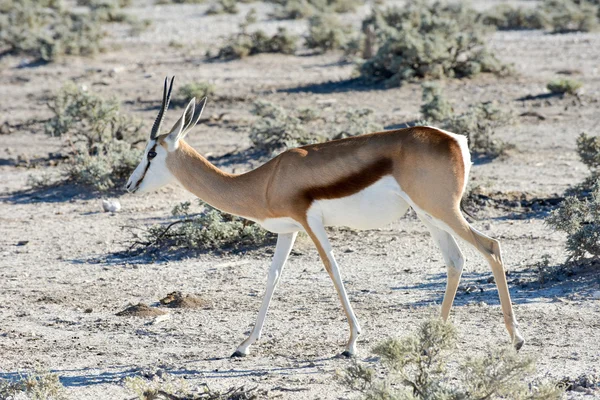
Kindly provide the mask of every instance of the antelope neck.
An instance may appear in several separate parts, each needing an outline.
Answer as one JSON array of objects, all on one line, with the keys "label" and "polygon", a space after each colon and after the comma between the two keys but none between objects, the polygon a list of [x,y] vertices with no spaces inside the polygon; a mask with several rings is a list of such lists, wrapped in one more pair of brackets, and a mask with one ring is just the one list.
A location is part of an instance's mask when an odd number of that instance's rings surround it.
[{"label": "antelope neck", "polygon": [[250,179],[250,173],[238,175],[227,173],[217,168],[185,142],[181,141],[177,150],[168,154],[167,159],[167,167],[179,182],[190,192],[217,209],[228,213],[253,219],[264,219],[262,208],[259,204],[264,201],[266,189],[260,180]]}]

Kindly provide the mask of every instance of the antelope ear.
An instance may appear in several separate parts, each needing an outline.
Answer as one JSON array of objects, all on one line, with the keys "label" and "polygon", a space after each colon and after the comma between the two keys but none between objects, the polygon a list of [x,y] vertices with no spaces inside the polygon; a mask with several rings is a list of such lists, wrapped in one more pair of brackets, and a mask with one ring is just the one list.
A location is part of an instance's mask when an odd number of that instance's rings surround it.
[{"label": "antelope ear", "polygon": [[198,123],[202,114],[202,113],[207,101],[207,97],[204,97],[198,104],[195,108],[194,113],[191,119],[189,124],[184,128],[182,135],[182,137],[185,137]]},{"label": "antelope ear", "polygon": [[184,136],[187,128],[191,123],[193,119],[194,115],[195,105],[195,98],[192,98],[188,104],[185,110],[180,118],[174,125],[169,134],[166,136],[165,141],[168,145],[170,152],[178,148],[179,142]]}]

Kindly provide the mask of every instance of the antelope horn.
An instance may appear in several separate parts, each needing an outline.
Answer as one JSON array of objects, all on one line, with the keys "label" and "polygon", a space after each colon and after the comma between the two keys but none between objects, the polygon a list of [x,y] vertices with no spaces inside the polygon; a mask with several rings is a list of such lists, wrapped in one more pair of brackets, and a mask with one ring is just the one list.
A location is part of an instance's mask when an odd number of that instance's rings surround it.
[{"label": "antelope horn", "polygon": [[[163,94],[163,99],[162,103],[161,108],[152,128],[150,138],[155,139],[159,136],[161,127],[165,117],[165,113],[169,106],[171,95],[172,87],[173,89],[174,75],[171,80],[169,85],[169,81],[168,76],[165,80]],[[167,86],[169,86],[168,93],[167,90]]]}]

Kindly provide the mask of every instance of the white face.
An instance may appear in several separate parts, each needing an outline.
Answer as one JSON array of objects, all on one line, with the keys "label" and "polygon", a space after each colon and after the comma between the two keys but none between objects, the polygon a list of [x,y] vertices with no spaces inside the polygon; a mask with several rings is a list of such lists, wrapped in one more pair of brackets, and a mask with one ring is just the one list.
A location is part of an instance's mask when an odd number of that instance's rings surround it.
[{"label": "white face", "polygon": [[146,147],[141,161],[128,180],[126,187],[127,191],[131,193],[142,193],[152,191],[175,181],[175,177],[170,172],[166,164],[166,160],[168,152],[162,145],[158,144],[156,140],[151,139]]}]

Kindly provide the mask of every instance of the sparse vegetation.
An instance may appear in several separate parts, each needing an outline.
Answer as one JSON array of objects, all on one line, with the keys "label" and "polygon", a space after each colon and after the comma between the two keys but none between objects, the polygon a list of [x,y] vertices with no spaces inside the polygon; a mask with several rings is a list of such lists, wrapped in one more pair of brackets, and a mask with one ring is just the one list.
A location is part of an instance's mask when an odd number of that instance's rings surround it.
[{"label": "sparse vegetation", "polygon": [[546,223],[554,229],[563,232],[567,234],[567,239],[566,248],[569,260],[581,260],[590,257],[597,259],[600,255],[600,182],[597,182],[593,189],[590,197],[586,199],[581,200],[574,196],[568,196],[554,212],[546,219]]},{"label": "sparse vegetation", "polygon": [[576,95],[582,86],[582,82],[572,79],[564,78],[560,78],[562,79],[557,79],[553,80],[547,84],[547,88],[551,93],[556,94],[565,95],[563,94]]},{"label": "sparse vegetation", "polygon": [[362,3],[358,0],[269,0],[273,3],[275,3],[279,6],[271,16],[277,19],[299,19],[311,17],[320,13],[344,13],[354,11]]},{"label": "sparse vegetation", "polygon": [[11,381],[0,378],[0,399],[18,399],[41,400],[65,400],[69,399],[66,389],[61,383],[58,375],[39,369],[32,373],[22,375],[17,381]]},{"label": "sparse vegetation", "polygon": [[296,51],[297,45],[297,37],[288,33],[285,28],[279,28],[277,33],[272,36],[268,36],[263,30],[258,30],[251,33],[241,32],[236,34],[229,38],[225,46],[220,49],[218,53],[217,58],[228,60],[237,59],[262,53],[275,53],[292,54]]},{"label": "sparse vegetation", "polygon": [[66,170],[67,178],[76,183],[92,187],[98,190],[107,190],[123,182],[130,174],[138,163],[141,152],[132,147],[133,144],[143,141],[142,124],[121,113],[118,102],[114,99],[106,100],[74,85],[65,85],[47,105],[54,114],[46,124],[45,130],[48,135],[64,137],[65,148],[70,154]]},{"label": "sparse vegetation", "polygon": [[207,204],[199,201],[200,209],[197,213],[192,212],[190,202],[181,203],[173,208],[172,214],[176,219],[166,225],[153,225],[146,229],[141,236],[137,235],[133,248],[139,251],[150,253],[163,249],[182,249],[194,251],[204,251],[217,250],[221,251],[238,250],[248,246],[258,246],[268,243],[273,237],[259,226],[253,223],[231,215],[223,213]]},{"label": "sparse vegetation", "polygon": [[555,33],[561,33],[579,31],[587,32],[598,29],[599,24],[598,19],[600,14],[599,5],[596,5],[586,0],[544,0],[541,6],[541,10],[545,13],[550,29]]},{"label": "sparse vegetation", "polygon": [[224,392],[215,391],[211,389],[205,384],[195,388],[190,388],[190,386],[185,380],[173,378],[169,376],[163,377],[155,377],[151,380],[143,378],[139,376],[125,378],[125,385],[128,390],[136,395],[138,400],[257,400],[259,397],[256,388],[247,389],[243,386],[239,387],[233,387]]},{"label": "sparse vegetation", "polygon": [[483,23],[487,25],[491,25],[501,30],[518,30],[545,29],[549,23],[545,14],[538,8],[534,8],[514,7],[507,4],[500,4],[483,14],[482,19]]},{"label": "sparse vegetation", "polygon": [[86,56],[93,55],[103,50],[101,42],[104,35],[101,28],[101,21],[98,15],[92,10],[80,13],[71,12],[58,0],[35,1],[31,0],[3,0],[0,4],[0,47],[9,53],[24,55],[45,61],[53,61],[65,55],[79,55]]},{"label": "sparse vegetation", "polygon": [[461,77],[473,76],[481,72],[491,72],[501,74],[507,73],[508,69],[484,47],[484,39],[488,29],[477,17],[477,13],[462,3],[427,3],[419,0],[401,8],[394,7],[383,11],[375,9],[374,13],[364,24],[373,26],[379,42],[379,47],[375,56],[364,62],[360,68],[360,76],[369,81],[385,81],[388,86],[397,86],[403,82],[426,78]]},{"label": "sparse vegetation", "polygon": [[250,138],[255,149],[269,154],[269,155],[291,148],[322,141],[322,137],[310,132],[306,130],[300,118],[307,118],[307,112],[301,112],[297,117],[287,110],[271,102],[259,100],[254,103],[253,115],[254,114],[260,117],[253,125],[250,132]]},{"label": "sparse vegetation", "polygon": [[425,83],[423,87],[423,98],[424,102],[421,108],[425,120],[449,131],[467,136],[469,140],[469,146],[472,151],[488,157],[497,157],[505,153],[512,146],[494,137],[494,132],[497,128],[514,123],[514,115],[510,112],[503,111],[494,103],[482,103],[470,106],[466,112],[458,114],[453,111],[453,106],[444,96],[439,86],[434,83]]},{"label": "sparse vegetation", "polygon": [[308,34],[305,39],[305,44],[307,48],[316,49],[323,53],[328,51],[341,49],[345,50],[352,39],[352,27],[342,24],[339,18],[334,14],[319,14],[309,18],[309,29]]},{"label": "sparse vegetation", "polygon": [[[346,386],[364,393],[364,398],[371,400],[386,400],[397,399],[416,400],[441,399],[456,400],[465,399],[476,400],[480,399],[547,400],[562,398],[564,390],[555,383],[541,383],[532,381],[531,375],[535,370],[535,363],[532,358],[518,355],[512,348],[490,350],[484,357],[470,357],[465,360],[460,360],[456,351],[456,332],[452,325],[436,319],[424,322],[416,334],[399,340],[390,339],[375,348],[374,352],[380,356],[389,373],[383,382],[377,379],[374,371],[362,365],[356,364],[349,368],[341,379]],[[456,367],[451,370],[447,367],[452,363]]]},{"label": "sparse vegetation", "polygon": [[219,0],[212,6],[206,11],[207,15],[224,14],[237,14],[239,11],[236,0]]},{"label": "sparse vegetation", "polygon": [[194,97],[199,100],[205,97],[213,97],[215,94],[215,85],[203,81],[188,83],[180,87],[178,91],[178,99],[171,102],[173,105],[182,107],[186,105],[190,99]]},{"label": "sparse vegetation", "polygon": [[366,108],[361,109],[351,109],[343,113],[343,115],[337,117],[334,125],[337,127],[335,133],[334,131],[333,139],[340,139],[375,132],[383,131],[384,127],[374,120],[374,110]]},{"label": "sparse vegetation", "polygon": [[207,0],[156,0],[155,4],[159,5],[172,4],[200,4],[205,2]]}]

